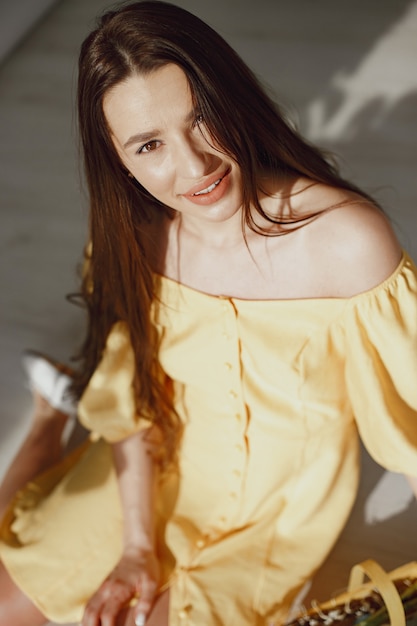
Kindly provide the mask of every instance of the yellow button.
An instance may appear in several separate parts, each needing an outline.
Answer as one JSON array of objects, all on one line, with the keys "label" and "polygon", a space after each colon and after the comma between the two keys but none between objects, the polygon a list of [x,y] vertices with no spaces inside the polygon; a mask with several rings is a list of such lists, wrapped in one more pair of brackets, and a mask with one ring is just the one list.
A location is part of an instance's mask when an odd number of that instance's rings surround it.
[{"label": "yellow button", "polygon": [[239,413],[237,413],[236,412],[235,417],[239,422],[242,418],[242,417]]},{"label": "yellow button", "polygon": [[231,371],[232,369],[232,364],[229,362],[225,362],[224,365],[227,370]]},{"label": "yellow button", "polygon": [[229,396],[234,399],[238,398],[237,397],[237,393],[233,390],[230,390],[229,392]]},{"label": "yellow button", "polygon": [[204,546],[205,548],[206,542],[202,539],[198,539],[196,542],[196,546],[198,549],[202,549]]},{"label": "yellow button", "polygon": [[182,619],[186,619],[188,616],[188,615],[192,609],[192,605],[190,604],[189,604],[185,606],[178,612],[178,616]]}]

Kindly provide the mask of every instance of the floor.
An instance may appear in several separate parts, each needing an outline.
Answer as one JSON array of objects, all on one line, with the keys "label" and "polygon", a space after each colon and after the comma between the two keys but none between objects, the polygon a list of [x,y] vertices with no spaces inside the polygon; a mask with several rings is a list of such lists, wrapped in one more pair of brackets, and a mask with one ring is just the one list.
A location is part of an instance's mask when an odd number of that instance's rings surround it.
[{"label": "floor", "polygon": [[[76,350],[82,336],[83,314],[66,300],[66,294],[77,289],[77,265],[86,236],[86,198],[79,178],[73,105],[76,56],[80,43],[93,24],[94,16],[110,3],[102,0],[60,0],[0,67],[0,297],[0,394],[2,401],[0,420],[0,471],[4,470],[26,428],[30,412],[30,399],[20,367],[20,353],[27,347],[39,349],[65,361]],[[377,196],[388,212],[404,246],[417,260],[417,71],[417,0],[351,0],[347,2],[294,0],[290,3],[273,0],[181,0],[177,3],[196,13],[220,31],[270,87],[287,112],[306,136],[338,154],[344,173]],[[363,478],[358,500],[345,532],[313,585],[311,595],[323,599],[345,585],[351,564],[372,556],[389,568],[417,557],[417,506],[403,477],[384,472],[363,453]]]}]

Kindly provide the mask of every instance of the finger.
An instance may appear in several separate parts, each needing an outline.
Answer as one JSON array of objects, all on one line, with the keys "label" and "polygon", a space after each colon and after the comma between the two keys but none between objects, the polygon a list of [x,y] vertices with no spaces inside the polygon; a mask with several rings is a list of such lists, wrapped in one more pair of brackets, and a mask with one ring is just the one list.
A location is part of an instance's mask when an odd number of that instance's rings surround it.
[{"label": "finger", "polygon": [[115,598],[107,601],[103,607],[101,611],[100,618],[100,622],[101,626],[114,626],[117,617],[121,610],[125,605],[125,603],[121,603],[119,599]]},{"label": "finger", "polygon": [[135,618],[135,626],[145,626],[146,620],[146,614],[142,612],[141,612],[137,614]]},{"label": "finger", "polygon": [[99,618],[102,601],[95,597],[86,605],[84,612],[81,624],[81,626],[99,626]]},{"label": "finger", "polygon": [[82,626],[114,626],[115,620],[122,608],[126,606],[126,602],[130,599],[126,594],[115,595],[104,600],[100,603],[95,603],[91,606],[86,607],[85,615],[83,619]]},{"label": "finger", "polygon": [[82,621],[80,626],[100,626],[100,615],[102,606],[105,600],[105,594],[104,585],[102,585],[94,595],[89,600],[85,607]]},{"label": "finger", "polygon": [[[106,621],[112,626],[113,622],[111,620],[120,609],[124,605],[132,598],[133,592],[131,588],[126,587],[122,582],[109,580],[104,582],[87,604],[85,608],[82,624],[82,626],[107,626],[103,621],[103,614]],[[111,616],[109,621],[107,614]]]},{"label": "finger", "polygon": [[[158,586],[156,581],[148,577],[144,577],[141,586],[139,599],[136,608],[135,612],[136,618],[134,618],[139,620],[139,626],[142,626],[140,621],[144,618],[139,618],[139,616],[143,614],[147,617],[151,609],[154,602],[157,591]],[[136,626],[138,625],[135,620]]]}]

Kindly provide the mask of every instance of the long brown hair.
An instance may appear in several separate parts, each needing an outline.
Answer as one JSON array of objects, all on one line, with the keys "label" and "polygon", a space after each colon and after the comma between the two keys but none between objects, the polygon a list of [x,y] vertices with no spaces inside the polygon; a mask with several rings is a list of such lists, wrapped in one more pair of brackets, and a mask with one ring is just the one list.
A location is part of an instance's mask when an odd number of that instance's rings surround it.
[{"label": "long brown hair", "polygon": [[79,128],[90,200],[90,226],[91,254],[83,284],[82,295],[88,309],[89,319],[88,333],[81,352],[82,366],[74,384],[74,392],[80,396],[98,363],[110,328],[118,320],[124,320],[128,326],[136,359],[135,387],[138,413],[151,414],[164,431],[167,444],[173,448],[178,425],[168,392],[159,372],[156,335],[149,316],[154,294],[152,269],[146,253],[147,225],[155,210],[167,209],[129,178],[114,148],[103,111],[103,99],[107,91],[134,73],[146,74],[169,63],[178,65],[187,76],[195,104],[216,144],[238,163],[242,173],[243,219],[254,230],[251,206],[265,217],[258,199],[261,175],[267,171],[282,175],[298,173],[313,180],[366,195],[342,178],[319,150],[305,142],[284,119],[274,102],[269,98],[254,75],[236,53],[212,28],[187,11],[169,3],[154,1],[132,2],[104,15],[96,28],[83,43],[79,60],[78,103]]}]

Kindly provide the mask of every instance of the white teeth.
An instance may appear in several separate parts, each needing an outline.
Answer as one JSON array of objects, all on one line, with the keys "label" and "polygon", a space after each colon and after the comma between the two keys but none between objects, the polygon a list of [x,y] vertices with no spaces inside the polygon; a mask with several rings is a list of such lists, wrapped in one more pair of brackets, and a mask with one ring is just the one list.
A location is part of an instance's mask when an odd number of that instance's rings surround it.
[{"label": "white teeth", "polygon": [[217,185],[221,182],[221,179],[218,180],[207,188],[193,194],[195,196],[207,194],[213,191]]}]

